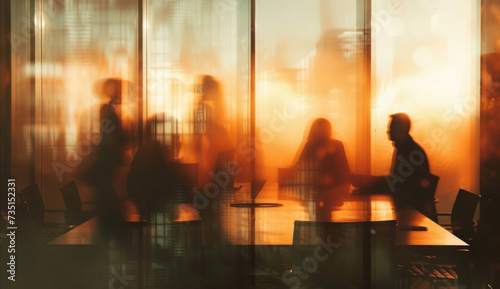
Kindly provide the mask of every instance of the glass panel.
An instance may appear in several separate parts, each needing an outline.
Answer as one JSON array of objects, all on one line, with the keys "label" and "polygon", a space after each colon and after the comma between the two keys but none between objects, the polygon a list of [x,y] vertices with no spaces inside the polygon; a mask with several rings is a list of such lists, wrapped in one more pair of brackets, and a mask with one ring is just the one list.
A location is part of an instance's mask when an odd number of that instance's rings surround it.
[{"label": "glass panel", "polygon": [[34,75],[35,71],[34,60],[34,55],[30,54],[34,47],[34,33],[32,23],[32,13],[30,7],[30,1],[11,1],[11,31],[10,38],[12,50],[12,80],[12,101],[11,105],[12,127],[11,144],[12,176],[16,177],[17,185],[20,189],[28,186],[34,177],[34,158],[35,154],[34,139],[34,113],[35,101],[34,94],[35,88]]},{"label": "glass panel", "polygon": [[[218,123],[222,124],[229,138],[231,147],[235,147],[238,135],[244,126],[238,127],[237,120],[243,123],[248,122],[248,64],[248,2],[227,0],[213,1],[203,1],[199,0],[181,1],[148,1],[146,71],[146,119],[152,118],[156,114],[163,114],[179,122],[177,133],[182,134],[181,147],[175,149],[175,157],[187,163],[198,161],[195,140],[197,135],[207,133],[206,121],[213,116]],[[170,133],[170,129],[157,128],[154,132],[155,137]],[[207,168],[200,168],[200,174],[205,180],[199,183],[206,183]],[[209,107],[215,112],[208,112],[203,106]]]},{"label": "glass panel", "polygon": [[[138,5],[128,1],[71,0],[51,1],[42,1],[42,17],[40,23],[41,46],[39,78],[41,83],[39,98],[40,104],[37,108],[37,134],[40,144],[41,178],[39,182],[44,196],[46,209],[65,209],[64,204],[60,195],[58,188],[74,179],[81,162],[95,155],[105,133],[100,118],[100,109],[111,101],[104,87],[105,79],[116,79],[117,95],[122,95],[118,105],[113,105],[122,126],[129,136],[136,135],[135,130],[131,124],[137,122],[135,85],[137,84],[138,36],[137,20],[138,16]],[[130,164],[132,156],[132,148],[137,142],[132,142],[124,154],[122,165]],[[115,188],[118,194],[123,197],[127,196],[124,185],[117,184]],[[87,200],[86,191],[79,182],[79,189],[83,194],[82,198]],[[126,173],[117,173],[125,179]]]},{"label": "glass panel", "polygon": [[372,174],[387,174],[390,170],[393,148],[386,134],[390,114],[401,112],[407,113],[412,121],[412,129],[410,133],[425,150],[429,160],[431,173],[440,177],[436,195],[439,200],[438,207],[443,211],[450,210],[460,187],[478,193],[478,130],[479,88],[477,83],[479,65],[478,61],[479,25],[477,14],[477,1],[471,0],[447,1],[402,1],[374,0],[372,6],[372,25],[376,27],[373,34],[373,50],[372,89],[373,93],[372,110]]},{"label": "glass panel", "polygon": [[[202,276],[199,271],[189,272],[189,278],[178,277],[179,265],[188,259],[189,245],[181,242],[173,243],[173,231],[168,231],[173,219],[183,215],[168,209],[163,213],[153,213],[151,221],[152,257],[169,251],[178,261],[161,263],[150,270],[166,276],[166,280],[157,282],[163,286],[183,287],[194,287],[197,282],[214,284],[235,283],[237,276],[234,268],[224,266],[236,256],[231,248],[219,246],[227,245],[231,236],[242,233],[235,228],[240,225],[235,214],[230,214],[230,204],[234,202],[233,185],[249,175],[248,168],[241,162],[235,166],[242,166],[234,172],[230,168],[237,160],[237,146],[248,138],[249,134],[249,28],[249,1],[223,0],[148,0],[147,4],[145,80],[145,145],[136,153],[136,160],[140,160],[140,153],[161,143],[169,166],[186,169],[183,176],[187,181],[183,184],[191,190],[182,192],[172,187],[171,193],[174,203],[184,203],[185,213],[194,203],[202,220],[205,257],[205,262],[210,263],[207,273]],[[249,220],[246,215],[240,219]],[[243,154],[238,157],[249,157]]]},{"label": "glass panel", "polygon": [[257,53],[256,121],[258,130],[258,141],[262,146],[262,165],[271,169],[276,176],[276,168],[286,166],[292,163],[300,145],[307,137],[308,131],[314,119],[324,117],[332,123],[333,138],[343,141],[353,171],[357,171],[355,165],[356,133],[356,101],[362,79],[362,70],[359,64],[363,57],[363,31],[358,29],[357,1],[316,0],[312,1],[257,1]]},{"label": "glass panel", "polygon": [[[363,112],[362,107],[369,104],[369,99],[365,93],[365,61],[364,1],[338,1],[334,0],[294,1],[257,1],[256,24],[256,109],[257,166],[256,178],[267,182],[268,187],[279,180],[280,185],[286,183],[288,189],[279,191],[279,201],[287,199],[304,201],[308,208],[297,209],[301,212],[299,219],[315,218],[316,205],[328,207],[341,204],[340,196],[348,193],[347,183],[349,172],[364,173],[367,168],[366,163],[368,155],[363,155],[363,151],[368,151],[367,131],[363,131],[363,119],[369,117],[369,110]],[[261,194],[258,198],[272,197]]]}]

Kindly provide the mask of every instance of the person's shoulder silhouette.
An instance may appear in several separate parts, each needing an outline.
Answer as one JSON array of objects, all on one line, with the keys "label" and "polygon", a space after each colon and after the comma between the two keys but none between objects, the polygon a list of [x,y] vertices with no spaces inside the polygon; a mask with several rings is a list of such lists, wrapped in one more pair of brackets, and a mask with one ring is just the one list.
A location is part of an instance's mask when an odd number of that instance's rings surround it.
[{"label": "person's shoulder silhouette", "polygon": [[312,123],[308,136],[307,141],[296,165],[300,168],[306,167],[314,172],[313,176],[315,179],[314,181],[318,187],[334,187],[348,182],[348,177],[350,172],[343,143],[340,140],[332,139],[332,131],[331,124],[326,118],[318,118]]},{"label": "person's shoulder silhouette", "polygon": [[[420,176],[427,176],[430,172],[427,156],[423,148],[417,143],[413,139],[410,134],[411,125],[411,121],[408,115],[404,113],[391,114],[387,133],[390,141],[391,140],[396,151],[395,152],[391,173],[398,176],[406,178]],[[411,165],[411,169],[407,167]]]},{"label": "person's shoulder silhouette", "polygon": [[390,118],[387,134],[390,141],[392,141],[395,149],[393,156],[393,161],[390,175],[387,183],[390,191],[394,198],[396,208],[399,209],[406,207],[413,207],[426,215],[431,216],[431,212],[435,211],[434,204],[434,196],[429,194],[426,184],[428,184],[430,173],[429,162],[425,150],[410,136],[411,121],[408,115],[404,113],[397,113],[389,116]]}]

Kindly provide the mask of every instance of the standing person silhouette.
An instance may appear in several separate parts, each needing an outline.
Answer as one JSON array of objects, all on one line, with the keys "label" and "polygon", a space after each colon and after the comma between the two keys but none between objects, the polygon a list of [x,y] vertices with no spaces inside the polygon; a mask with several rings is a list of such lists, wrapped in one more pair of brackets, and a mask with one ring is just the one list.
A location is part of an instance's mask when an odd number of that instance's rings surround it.
[{"label": "standing person silhouette", "polygon": [[101,142],[97,145],[95,153],[93,156],[92,177],[98,196],[98,210],[101,215],[101,232],[105,239],[110,238],[118,240],[123,239],[124,230],[123,226],[124,222],[121,212],[120,199],[114,186],[113,181],[118,172],[118,168],[124,164],[126,152],[130,144],[126,131],[122,124],[121,106],[122,104],[122,79],[108,78],[103,82],[103,93],[109,98],[109,102],[102,105],[100,109],[100,122],[102,129],[102,135]]},{"label": "standing person silhouette", "polygon": [[[225,121],[225,109],[221,86],[219,82],[213,77],[209,75],[202,75],[199,86],[200,100],[194,114],[194,150],[199,167],[199,171],[198,186],[202,188],[207,184],[212,182],[211,174],[220,170],[225,170],[228,162],[234,159],[235,149],[228,133],[224,125]],[[232,182],[227,186],[232,188]]]},{"label": "standing person silhouette", "polygon": [[[234,191],[233,186],[235,178],[232,173],[231,170],[235,157],[235,148],[232,143],[230,136],[224,124],[226,123],[224,99],[220,82],[210,75],[201,75],[197,88],[200,99],[194,113],[194,124],[193,149],[196,163],[198,164],[198,175],[197,190],[203,194],[210,193],[211,188],[215,187],[216,194],[211,200],[208,206],[200,211],[200,215],[203,221],[205,238],[208,244],[218,244],[225,240],[222,223],[227,221],[227,216],[224,211],[232,201]],[[214,176],[224,175],[226,177],[219,183],[214,180]]]}]

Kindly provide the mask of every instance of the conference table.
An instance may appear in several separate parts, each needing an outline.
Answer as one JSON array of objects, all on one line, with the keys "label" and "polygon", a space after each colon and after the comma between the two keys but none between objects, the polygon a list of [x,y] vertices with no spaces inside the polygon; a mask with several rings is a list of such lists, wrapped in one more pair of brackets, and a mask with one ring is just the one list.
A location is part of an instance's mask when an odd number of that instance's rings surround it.
[{"label": "conference table", "polygon": [[[291,198],[281,198],[278,183],[267,183],[255,198],[250,198],[248,187],[236,192],[229,198],[223,196],[209,200],[213,202],[218,202],[217,211],[219,215],[220,227],[219,233],[223,235],[223,245],[229,247],[248,248],[251,258],[260,252],[279,252],[275,255],[271,254],[271,259],[293,248],[294,242],[294,231],[296,221],[322,222],[327,223],[331,222],[354,223],[358,222],[371,223],[390,221],[396,222],[394,246],[389,249],[394,249],[402,262],[414,253],[439,255],[463,264],[467,263],[469,245],[414,209],[408,208],[396,212],[390,197],[382,195],[359,196],[353,195],[346,197],[340,205],[330,208],[323,207],[310,201],[295,200]],[[84,223],[49,243],[51,246],[72,244],[77,245],[85,244],[90,245],[96,242],[98,232],[97,228],[99,216]],[[200,226],[205,225],[201,219],[205,214],[202,209],[197,211],[192,204],[182,204],[177,207],[177,219],[168,222],[198,222]],[[144,226],[144,221],[136,215],[131,215],[126,218],[130,224],[136,222],[147,228],[149,225]],[[383,264],[379,266],[389,266],[387,270],[392,270],[392,264]],[[142,256],[139,263],[143,266]],[[259,261],[251,259],[249,263]]]},{"label": "conference table", "polygon": [[[228,238],[232,244],[254,246],[258,252],[259,247],[276,247],[280,250],[291,250],[294,245],[294,233],[297,221],[304,221],[311,224],[318,223],[370,223],[374,224],[382,222],[395,221],[396,225],[394,243],[389,247],[375,247],[368,245],[367,251],[371,251],[372,267],[377,267],[380,273],[382,267],[387,271],[392,271],[394,267],[382,254],[394,254],[394,262],[402,265],[416,256],[433,256],[443,261],[459,265],[457,270],[461,272],[461,282],[469,283],[467,274],[469,245],[439,225],[416,210],[411,208],[405,208],[396,212],[391,197],[384,195],[360,195],[352,194],[344,198],[342,202],[333,207],[327,208],[315,202],[315,197],[302,200],[291,198],[289,192],[283,195],[277,183],[267,183],[255,199],[249,199],[244,191],[235,195],[233,203],[222,209],[227,211],[224,215],[227,219],[223,224]],[[381,287],[375,283],[370,287]],[[374,235],[366,234],[368,238]],[[378,278],[373,275],[369,278]]]},{"label": "conference table", "polygon": [[[324,209],[327,213],[318,214],[318,206],[309,201],[292,200],[280,198],[278,183],[268,183],[264,187],[255,199],[249,199],[247,192],[236,193],[233,203],[220,208],[227,219],[222,222],[227,236],[233,244],[250,245],[293,245],[294,222],[298,220],[305,221],[330,222],[370,222],[396,220],[397,225],[395,246],[446,247],[457,249],[467,249],[469,245],[419,212],[411,208],[395,211],[391,197],[384,195],[351,195],[343,200],[343,205]],[[246,231],[247,229],[255,232],[253,240]],[[262,207],[258,204],[277,204],[277,206],[266,205]],[[235,204],[249,204],[246,206],[235,206]]]}]

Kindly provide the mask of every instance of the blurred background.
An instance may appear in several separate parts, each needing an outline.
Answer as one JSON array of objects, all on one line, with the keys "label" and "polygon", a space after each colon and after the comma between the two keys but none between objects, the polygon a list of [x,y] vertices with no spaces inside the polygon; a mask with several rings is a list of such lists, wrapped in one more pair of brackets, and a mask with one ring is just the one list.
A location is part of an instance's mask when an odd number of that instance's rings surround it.
[{"label": "blurred background", "polygon": [[[179,121],[176,129],[167,126],[163,132],[180,135],[182,146],[178,147],[178,158],[187,163],[194,159],[190,149],[196,127],[196,108],[203,90],[201,76],[210,74],[218,83],[217,114],[229,137],[243,171],[238,177],[242,183],[256,177],[277,181],[277,169],[292,164],[314,118],[324,117],[332,123],[333,138],[343,141],[351,171],[355,173],[388,174],[390,167],[393,148],[386,135],[388,115],[397,112],[407,112],[413,120],[412,136],[427,151],[432,173],[441,177],[437,190],[438,208],[450,210],[458,187],[479,192],[479,130],[480,8],[477,0],[412,1],[376,0],[370,2],[330,0],[296,1],[256,1],[255,36],[255,71],[251,69],[250,1],[229,0],[149,1],[39,0],[11,1],[12,81],[12,175],[16,176],[20,187],[34,182],[39,183],[46,207],[52,209],[65,208],[57,188],[73,179],[80,160],[93,151],[88,141],[100,139],[99,107],[107,101],[99,90],[99,82],[106,78],[122,78],[121,120],[132,140],[127,154],[130,160],[143,141],[146,120],[157,113],[164,113]],[[251,137],[255,138],[257,156],[254,167],[247,159]],[[251,86],[252,76],[256,87]]]}]

